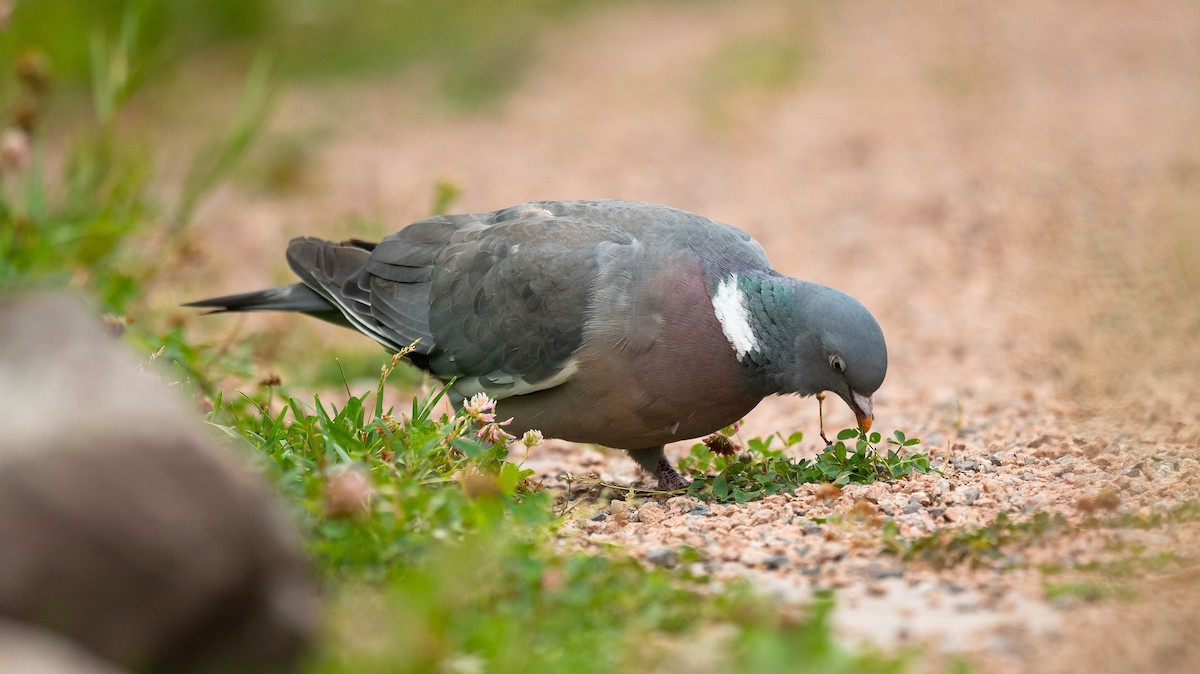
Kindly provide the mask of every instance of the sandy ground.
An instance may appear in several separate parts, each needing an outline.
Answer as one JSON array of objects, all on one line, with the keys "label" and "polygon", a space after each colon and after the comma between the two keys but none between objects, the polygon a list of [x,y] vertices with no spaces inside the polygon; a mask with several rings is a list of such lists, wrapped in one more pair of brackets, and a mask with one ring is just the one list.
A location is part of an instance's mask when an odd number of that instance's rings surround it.
[{"label": "sandy ground", "polygon": [[[921,436],[944,472],[894,484],[847,488],[838,496],[809,489],[743,506],[704,505],[679,497],[616,513],[603,502],[578,511],[563,531],[564,545],[620,544],[655,564],[686,544],[702,553],[695,571],[719,578],[748,577],[769,593],[801,602],[815,589],[837,589],[839,629],[848,637],[888,646],[921,642],[938,654],[965,653],[992,671],[1191,671],[1200,666],[1200,647],[1189,637],[1200,623],[1197,526],[1189,523],[1143,529],[1086,526],[1087,518],[1149,517],[1199,496],[1200,302],[1200,6],[1189,1],[1104,2],[682,3],[598,13],[541,41],[541,62],[500,110],[483,116],[454,115],[431,102],[430,86],[419,72],[386,83],[291,90],[271,132],[319,140],[304,167],[305,189],[285,195],[228,189],[201,212],[197,233],[205,261],[163,291],[166,302],[285,280],[281,245],[290,235],[378,235],[426,215],[437,180],[451,180],[464,188],[455,210],[482,211],[540,198],[628,198],[674,205],[737,225],[759,238],[779,271],[846,290],[875,312],[888,339],[892,368],[876,399],[877,427]],[[1002,511],[1020,523],[1039,513],[1058,513],[1068,522],[1047,537],[1006,547],[1002,556],[939,566],[883,553],[882,521],[892,520],[909,539],[990,523]],[[623,454],[550,442],[527,461],[552,486],[567,471],[629,484],[643,479]],[[812,400],[770,399],[748,417],[743,436],[799,430],[816,439],[816,409]],[[254,317],[245,329],[280,331],[308,346],[313,335],[333,349],[361,338],[286,317]],[[1121,588],[1110,596],[1049,595],[1047,584],[1077,581]],[[781,77],[766,76],[773,53],[796,55],[798,66]],[[831,404],[830,427],[849,426],[850,412]],[[1129,568],[1117,581],[1095,568]],[[1173,555],[1163,564],[1142,563],[1160,553]]]}]

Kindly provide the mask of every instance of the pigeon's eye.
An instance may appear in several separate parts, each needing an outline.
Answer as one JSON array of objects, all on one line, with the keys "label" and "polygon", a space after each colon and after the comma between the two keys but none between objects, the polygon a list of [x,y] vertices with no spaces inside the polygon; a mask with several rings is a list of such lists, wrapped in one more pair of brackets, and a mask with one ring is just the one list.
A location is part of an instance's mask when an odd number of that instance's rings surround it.
[{"label": "pigeon's eye", "polygon": [[844,373],[846,368],[844,362],[840,356],[835,354],[830,357],[830,366],[835,370],[840,373]]}]

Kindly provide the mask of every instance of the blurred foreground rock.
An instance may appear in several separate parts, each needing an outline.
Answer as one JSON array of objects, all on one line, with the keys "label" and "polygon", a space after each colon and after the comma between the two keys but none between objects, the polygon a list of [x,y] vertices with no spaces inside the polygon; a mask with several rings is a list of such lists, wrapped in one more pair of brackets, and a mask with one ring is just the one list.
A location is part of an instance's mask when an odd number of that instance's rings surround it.
[{"label": "blurred foreground rock", "polygon": [[74,301],[58,295],[0,298],[0,617],[54,631],[118,666],[143,671],[196,672],[272,672],[293,671],[316,629],[318,604],[315,586],[293,529],[259,479],[212,444],[184,403],[126,354],[100,324]]},{"label": "blurred foreground rock", "polygon": [[78,644],[60,635],[19,623],[0,619],[0,672],[27,674],[119,674],[125,670],[105,661],[86,651]]}]

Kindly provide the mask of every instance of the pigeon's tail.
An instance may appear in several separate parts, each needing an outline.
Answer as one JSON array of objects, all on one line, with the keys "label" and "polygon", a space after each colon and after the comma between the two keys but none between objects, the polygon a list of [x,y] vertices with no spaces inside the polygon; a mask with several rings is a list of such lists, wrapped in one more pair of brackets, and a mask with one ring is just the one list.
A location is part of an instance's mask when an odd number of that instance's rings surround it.
[{"label": "pigeon's tail", "polygon": [[261,311],[281,311],[305,313],[324,318],[328,313],[340,314],[336,308],[319,294],[304,284],[297,283],[263,290],[208,299],[187,303],[183,306],[207,308],[213,309],[209,313]]}]

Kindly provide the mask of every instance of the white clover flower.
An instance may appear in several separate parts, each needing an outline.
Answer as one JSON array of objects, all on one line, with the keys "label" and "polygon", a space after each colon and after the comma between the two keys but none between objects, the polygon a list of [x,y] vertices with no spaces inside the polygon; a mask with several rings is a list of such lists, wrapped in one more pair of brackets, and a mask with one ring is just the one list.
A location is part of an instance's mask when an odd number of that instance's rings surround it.
[{"label": "white clover flower", "polygon": [[543,434],[538,430],[534,429],[528,431],[522,436],[521,441],[527,448],[531,448],[539,444],[543,441]]}]

